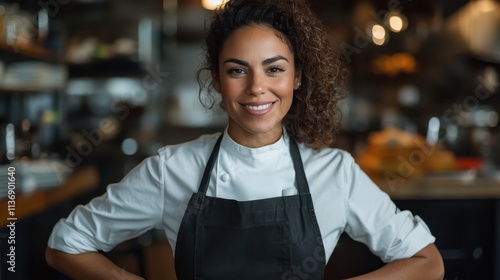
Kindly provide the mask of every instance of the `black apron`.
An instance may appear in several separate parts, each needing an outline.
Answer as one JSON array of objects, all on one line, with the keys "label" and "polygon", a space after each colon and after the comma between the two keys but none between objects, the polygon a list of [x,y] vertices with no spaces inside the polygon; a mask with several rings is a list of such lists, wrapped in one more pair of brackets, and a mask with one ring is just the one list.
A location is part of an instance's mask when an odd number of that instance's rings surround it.
[{"label": "black apron", "polygon": [[239,201],[206,196],[210,176],[218,155],[222,136],[217,141],[206,167],[197,193],[192,195],[180,226],[177,238],[175,254],[175,267],[178,280],[204,279],[229,280],[301,279],[316,280],[323,279],[325,264],[325,252],[300,154],[295,140],[290,136],[290,152],[292,157],[298,191],[296,195],[248,201]]}]

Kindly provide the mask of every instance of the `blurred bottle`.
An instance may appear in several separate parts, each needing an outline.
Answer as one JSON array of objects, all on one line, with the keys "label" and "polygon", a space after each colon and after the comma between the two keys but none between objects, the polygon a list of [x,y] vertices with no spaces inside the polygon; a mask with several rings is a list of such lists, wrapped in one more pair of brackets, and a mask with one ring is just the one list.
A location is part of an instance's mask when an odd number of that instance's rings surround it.
[{"label": "blurred bottle", "polygon": [[6,5],[4,9],[5,10],[3,20],[3,24],[4,40],[5,44],[9,45],[13,45],[16,43],[16,39],[18,34],[18,29],[20,25],[20,21],[18,16],[19,14],[19,4],[15,3],[17,4]]},{"label": "blurred bottle", "polygon": [[6,152],[7,152],[6,141],[6,125],[4,122],[0,122],[0,165],[6,164],[8,162]]}]

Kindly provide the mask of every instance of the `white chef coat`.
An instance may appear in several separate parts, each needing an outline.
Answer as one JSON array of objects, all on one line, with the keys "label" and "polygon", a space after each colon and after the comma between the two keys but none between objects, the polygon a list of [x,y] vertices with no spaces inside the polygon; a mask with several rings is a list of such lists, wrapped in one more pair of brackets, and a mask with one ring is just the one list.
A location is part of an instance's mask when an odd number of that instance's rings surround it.
[{"label": "white chef coat", "polygon": [[[76,207],[66,219],[62,219],[56,224],[48,242],[48,247],[73,254],[97,250],[108,251],[121,242],[135,237],[153,228],[163,229],[174,252],[178,230],[191,195],[197,191],[205,166],[219,134],[206,135],[190,142],[161,148],[156,155],[146,159],[134,169],[118,184],[109,185],[105,194],[94,199],[86,205]],[[300,151],[325,249],[327,262],[331,255],[342,232],[346,231],[353,239],[364,243],[385,262],[410,257],[435,240],[425,223],[418,216],[414,216],[408,211],[399,211],[387,194],[381,191],[356,164],[350,154],[342,150],[329,148],[315,151],[299,143]],[[276,143],[258,148],[249,148],[239,145],[230,138],[226,128],[216,164],[213,170],[207,195],[242,201],[268,198],[296,194],[294,169],[289,150],[289,139],[286,133]]]}]

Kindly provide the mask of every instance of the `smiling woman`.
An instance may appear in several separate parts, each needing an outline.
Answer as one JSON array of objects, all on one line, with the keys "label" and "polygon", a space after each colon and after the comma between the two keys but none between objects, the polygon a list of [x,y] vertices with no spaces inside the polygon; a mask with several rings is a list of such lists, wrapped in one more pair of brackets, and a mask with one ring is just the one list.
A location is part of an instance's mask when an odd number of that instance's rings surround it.
[{"label": "smiling woman", "polygon": [[[267,60],[277,55],[287,58],[283,55],[270,53],[280,51],[286,54],[284,48],[288,49],[289,60],[284,59],[288,68],[282,70],[278,68],[270,69],[278,77],[282,76],[279,72],[284,70],[285,76],[292,74],[294,86],[293,99],[290,109],[285,114],[283,124],[289,134],[314,149],[327,147],[333,143],[340,124],[341,115],[340,108],[340,102],[345,96],[342,88],[348,73],[339,53],[335,51],[332,43],[328,41],[326,32],[319,20],[304,1],[288,1],[276,1],[271,5],[266,1],[252,1],[248,3],[241,1],[229,1],[222,8],[215,11],[206,41],[205,65],[198,73],[198,79],[200,86],[200,94],[207,92],[212,101],[216,100],[213,90],[223,94],[224,92],[215,88],[219,84],[220,67],[226,66],[222,57],[228,52],[248,55],[259,52],[260,55],[268,54]],[[204,81],[201,74],[204,70],[212,72],[212,81]],[[254,40],[240,41],[246,38],[237,33],[246,33],[255,35]],[[259,37],[259,33],[267,33],[274,36]],[[210,109],[214,104],[205,104]],[[240,29],[254,29],[244,32]]]},{"label": "smiling woman", "polygon": [[224,132],[205,136],[193,141],[163,148],[138,166],[118,184],[108,189],[106,194],[75,210],[56,225],[48,244],[47,257],[50,264],[77,279],[108,279],[120,269],[95,251],[108,251],[121,242],[139,235],[152,228],[163,228],[175,255],[175,267],[178,280],[203,279],[234,279],[243,280],[266,279],[323,279],[325,267],[343,231],[366,245],[388,265],[355,279],[441,279],[443,275],[442,259],[433,243],[435,239],[424,222],[407,211],[399,211],[389,197],[376,186],[345,151],[328,147],[335,138],[340,118],[338,104],[343,95],[339,89],[345,76],[345,70],[332,51],[324,30],[303,0],[231,0],[215,11],[207,38],[206,65],[202,70],[210,71],[211,79],[208,83],[208,94],[222,96],[222,105],[230,119]]}]

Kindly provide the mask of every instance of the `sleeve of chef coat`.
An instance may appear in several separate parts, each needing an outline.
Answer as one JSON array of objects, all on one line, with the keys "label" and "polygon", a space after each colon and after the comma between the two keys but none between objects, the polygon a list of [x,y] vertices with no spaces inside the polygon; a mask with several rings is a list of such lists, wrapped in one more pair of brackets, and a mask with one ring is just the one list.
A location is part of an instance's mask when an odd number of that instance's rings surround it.
[{"label": "sleeve of chef coat", "polygon": [[120,183],[109,185],[105,194],[92,200],[86,205],[77,206],[66,219],[61,219],[55,226],[47,244],[50,248],[73,254],[94,251],[109,251],[123,241],[136,237],[152,228],[160,226],[162,218],[164,193],[162,185],[162,175],[159,155],[145,160],[132,170]]},{"label": "sleeve of chef coat", "polygon": [[346,182],[349,189],[347,195],[347,223],[345,231],[352,238],[367,245],[374,254],[380,257],[383,262],[390,262],[399,259],[411,257],[426,246],[434,242],[435,240],[426,224],[420,217],[412,215],[410,211],[400,211],[385,192],[381,191],[379,187],[365,174],[353,160],[346,172]]}]

